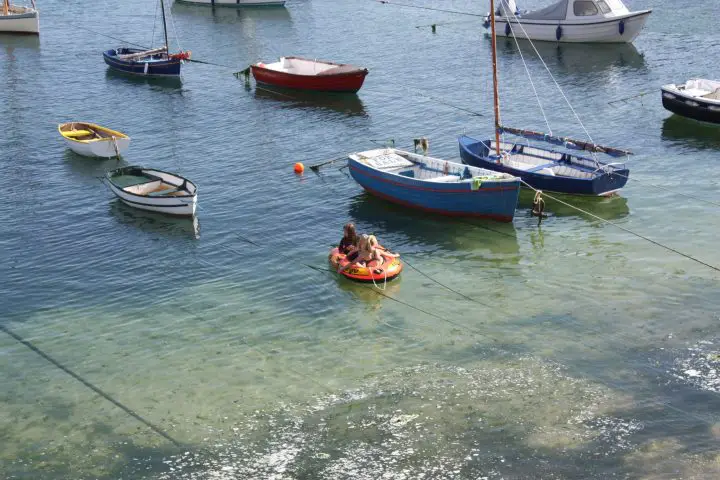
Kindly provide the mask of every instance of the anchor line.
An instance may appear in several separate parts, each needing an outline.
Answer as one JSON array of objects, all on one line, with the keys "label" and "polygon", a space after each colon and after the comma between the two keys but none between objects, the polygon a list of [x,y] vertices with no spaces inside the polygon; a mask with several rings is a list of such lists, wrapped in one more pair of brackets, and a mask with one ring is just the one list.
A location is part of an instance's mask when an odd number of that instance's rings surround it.
[{"label": "anchor line", "polygon": [[[607,223],[632,235],[649,242],[659,247],[683,257],[720,273],[720,268],[699,259],[691,255],[685,253],[674,248],[663,244],[646,236],[635,232],[623,226],[575,206],[563,201],[544,192],[543,193],[544,196],[564,205],[569,207],[603,222]],[[521,179],[521,182],[526,186],[536,192],[539,191]]]},{"label": "anchor line", "polygon": [[119,408],[129,415],[145,425],[153,431],[178,447],[183,447],[182,443],[172,437],[167,433],[157,426],[144,418],[136,412],[123,404],[64,365],[43,351],[33,344],[5,326],[0,324],[0,329],[5,333],[37,354],[59,369],[72,377],[94,392]]}]

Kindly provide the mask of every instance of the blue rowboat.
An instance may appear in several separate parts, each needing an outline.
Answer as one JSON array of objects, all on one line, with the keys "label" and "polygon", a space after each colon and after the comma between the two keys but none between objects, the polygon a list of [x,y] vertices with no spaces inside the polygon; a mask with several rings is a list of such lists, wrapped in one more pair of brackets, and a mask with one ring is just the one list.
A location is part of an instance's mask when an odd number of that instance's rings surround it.
[{"label": "blue rowboat", "polygon": [[456,216],[483,217],[506,222],[512,221],[518,200],[520,185],[519,179],[510,175],[464,165],[390,148],[372,150],[349,155],[348,165],[352,177],[367,191],[373,195],[401,205],[443,215]]},{"label": "blue rowboat", "polygon": [[[459,148],[462,161],[466,164],[512,175],[519,177],[534,189],[565,194],[599,196],[608,196],[617,192],[628,182],[629,171],[623,163],[604,163],[593,158],[576,155],[570,153],[523,143],[497,142],[493,140],[482,141],[462,135],[459,139]],[[605,150],[604,153],[613,155],[615,151]],[[630,153],[618,150],[618,157],[620,153]],[[571,149],[566,141],[564,145]]]},{"label": "blue rowboat", "polygon": [[166,49],[146,50],[131,48],[119,48],[108,50],[103,53],[103,57],[106,64],[115,70],[131,74],[145,76],[179,76],[181,71],[182,55],[178,57],[168,56]]}]

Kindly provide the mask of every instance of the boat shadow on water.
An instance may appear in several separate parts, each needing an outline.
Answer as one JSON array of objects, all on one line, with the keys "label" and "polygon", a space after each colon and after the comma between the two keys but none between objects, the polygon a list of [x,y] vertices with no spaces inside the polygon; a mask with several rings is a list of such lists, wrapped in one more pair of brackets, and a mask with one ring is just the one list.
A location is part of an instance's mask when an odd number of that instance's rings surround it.
[{"label": "boat shadow on water", "polygon": [[[549,194],[561,201],[609,221],[617,220],[628,216],[630,212],[627,199],[619,195],[604,197],[593,197],[557,194]],[[576,209],[544,196],[545,206],[544,213],[550,217],[577,217],[585,219],[591,222],[600,222],[599,220]],[[529,217],[532,210],[535,192],[531,190],[522,188],[518,202],[518,209],[523,210]],[[519,210],[516,214],[516,218],[522,214]]]},{"label": "boat shadow on water", "polygon": [[155,89],[170,92],[175,92],[182,93],[182,78],[173,76],[163,77],[141,76],[123,72],[108,67],[106,70],[106,81],[109,83],[119,83],[141,85],[148,85]]},{"label": "boat shadow on water", "polygon": [[172,14],[178,16],[191,16],[195,18],[210,18],[214,24],[232,24],[242,22],[276,22],[278,21],[289,22],[293,20],[288,9],[283,6],[276,5],[270,6],[252,6],[248,5],[240,7],[214,7],[210,5],[203,5],[191,4],[180,2],[174,2],[171,8]]},{"label": "boat shadow on water", "polygon": [[698,121],[673,114],[663,120],[661,132],[662,139],[669,142],[698,149],[720,149],[720,125],[715,125]]},{"label": "boat shadow on water", "polygon": [[264,85],[255,87],[255,98],[261,100],[281,102],[283,108],[287,108],[328,110],[343,114],[350,116],[368,116],[363,103],[357,94],[351,93],[339,93],[317,92],[287,89]]},{"label": "boat shadow on water", "polygon": [[114,158],[100,158],[86,157],[78,154],[67,148],[64,153],[64,157],[65,163],[73,173],[94,180],[104,176],[106,172],[118,168],[123,167],[128,165],[126,161],[121,157],[120,159]]},{"label": "boat shadow on water", "polygon": [[0,33],[0,46],[4,52],[8,57],[12,57],[13,49],[29,49],[36,50],[40,48],[40,35],[22,35],[6,33]]},{"label": "boat shadow on water", "polygon": [[[389,236],[396,237],[394,241],[416,250],[428,250],[443,249],[443,256],[467,257],[468,253],[480,250],[488,250],[499,257],[518,256],[520,250],[514,223],[502,223],[490,220],[460,217],[450,217],[431,214],[397,205],[375,197],[364,192],[351,199],[348,216],[355,220],[359,231],[364,233],[369,229],[383,241]],[[387,246],[394,248],[395,244]]]},{"label": "boat shadow on water", "polygon": [[139,210],[126,205],[120,200],[116,198],[110,202],[109,206],[110,214],[120,223],[143,231],[152,234],[158,234],[169,237],[183,237],[195,239],[200,239],[200,224],[197,216],[191,217],[177,217],[146,211]]},{"label": "boat shadow on water", "polygon": [[511,38],[498,39],[499,53],[509,56],[514,55],[519,57],[518,44],[526,61],[541,63],[532,48],[533,44],[552,72],[559,70],[572,74],[579,74],[598,73],[616,67],[640,70],[646,67],[644,55],[639,52],[633,44],[596,44],[592,45],[584,44],[541,42],[535,42],[531,45],[527,40],[517,39],[518,45]]}]

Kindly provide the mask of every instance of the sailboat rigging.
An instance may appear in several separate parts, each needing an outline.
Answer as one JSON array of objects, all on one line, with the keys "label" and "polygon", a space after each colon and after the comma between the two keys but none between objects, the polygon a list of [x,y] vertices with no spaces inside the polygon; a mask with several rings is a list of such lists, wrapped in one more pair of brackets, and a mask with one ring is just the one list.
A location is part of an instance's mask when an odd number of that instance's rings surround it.
[{"label": "sailboat rigging", "polygon": [[[500,117],[495,26],[495,1],[490,0],[490,17],[494,99],[495,135],[493,140],[482,141],[464,135],[459,138],[460,154],[463,162],[470,165],[518,176],[526,183],[536,189],[559,193],[600,196],[612,195],[626,185],[630,171],[621,163],[605,163],[596,159],[595,154],[604,154],[614,157],[624,157],[630,155],[630,151],[595,144],[592,140],[588,142],[530,130],[508,127],[501,124]],[[558,150],[526,143],[516,143],[501,141],[503,134],[519,136],[529,140],[545,142],[563,148]],[[593,157],[586,157],[570,153],[566,150],[581,150],[593,153]]]},{"label": "sailboat rigging", "polygon": [[191,52],[183,51],[173,54],[169,54],[169,45],[164,0],[160,0],[165,45],[151,50],[124,47],[108,50],[102,53],[105,63],[113,69],[130,74],[145,76],[176,77],[180,75],[182,64],[191,57]]}]

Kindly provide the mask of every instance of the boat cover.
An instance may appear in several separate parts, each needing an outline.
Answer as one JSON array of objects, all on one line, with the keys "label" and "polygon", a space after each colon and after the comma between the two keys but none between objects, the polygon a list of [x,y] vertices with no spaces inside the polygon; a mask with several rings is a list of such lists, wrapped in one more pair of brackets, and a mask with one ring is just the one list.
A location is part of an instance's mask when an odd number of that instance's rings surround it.
[{"label": "boat cover", "polygon": [[556,3],[545,8],[538,10],[521,14],[521,19],[538,20],[565,20],[567,16],[569,0],[561,0]]}]

